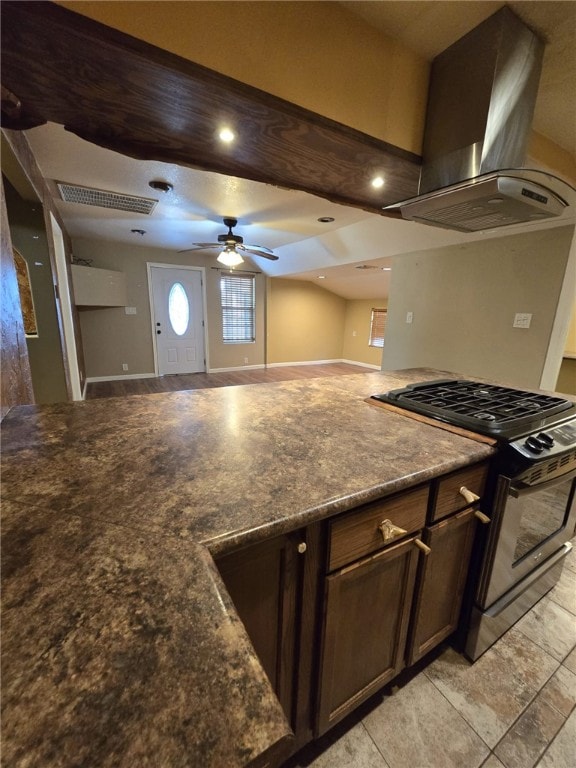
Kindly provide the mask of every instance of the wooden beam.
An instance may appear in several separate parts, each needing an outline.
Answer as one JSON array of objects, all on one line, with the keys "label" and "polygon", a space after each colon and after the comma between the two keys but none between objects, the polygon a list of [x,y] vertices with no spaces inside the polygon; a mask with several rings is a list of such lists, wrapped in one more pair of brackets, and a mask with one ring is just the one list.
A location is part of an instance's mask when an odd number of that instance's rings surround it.
[{"label": "wooden beam", "polygon": [[[138,159],[163,161],[312,193],[335,202],[382,214],[382,207],[416,195],[421,158],[406,151],[132,37],[49,2],[17,2],[5,0],[1,3],[2,25],[2,84],[9,95],[3,102],[2,116],[5,127],[22,130],[51,120],[88,141]],[[233,125],[239,140],[225,147],[216,136],[222,124]],[[384,188],[374,191],[369,181],[377,174],[385,179]]]}]

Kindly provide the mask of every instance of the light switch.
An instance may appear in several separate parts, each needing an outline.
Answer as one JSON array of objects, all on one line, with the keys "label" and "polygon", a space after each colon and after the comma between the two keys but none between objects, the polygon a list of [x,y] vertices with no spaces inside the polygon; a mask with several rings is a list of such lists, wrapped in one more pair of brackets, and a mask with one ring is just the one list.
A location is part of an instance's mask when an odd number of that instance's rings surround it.
[{"label": "light switch", "polygon": [[518,328],[528,329],[531,323],[532,315],[531,313],[516,313],[514,318],[513,327]]},{"label": "light switch", "polygon": [[137,313],[136,307],[130,307],[126,306],[125,309],[125,314],[128,315],[136,315]]},{"label": "light switch", "polygon": [[406,315],[406,323],[411,324],[413,321],[413,312],[409,311]]}]

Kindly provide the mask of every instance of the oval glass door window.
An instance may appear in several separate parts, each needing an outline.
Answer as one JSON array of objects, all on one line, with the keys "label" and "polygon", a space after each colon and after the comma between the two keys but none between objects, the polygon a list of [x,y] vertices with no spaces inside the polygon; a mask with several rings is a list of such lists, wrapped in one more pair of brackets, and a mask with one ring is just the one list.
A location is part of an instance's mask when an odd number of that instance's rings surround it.
[{"label": "oval glass door window", "polygon": [[179,337],[185,334],[189,326],[190,309],[189,302],[185,289],[181,283],[177,282],[171,286],[168,298],[168,309],[169,319],[173,330]]}]

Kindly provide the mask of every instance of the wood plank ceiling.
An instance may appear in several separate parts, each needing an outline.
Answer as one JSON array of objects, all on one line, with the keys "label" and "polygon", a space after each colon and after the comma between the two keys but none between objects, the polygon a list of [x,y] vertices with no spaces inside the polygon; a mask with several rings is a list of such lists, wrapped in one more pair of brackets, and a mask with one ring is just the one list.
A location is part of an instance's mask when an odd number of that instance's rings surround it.
[{"label": "wood plank ceiling", "polygon": [[[141,160],[156,160],[206,170],[315,194],[328,200],[385,215],[380,207],[417,195],[421,158],[413,154],[105,26],[49,2],[2,1],[2,127],[21,130],[52,121],[90,142]],[[217,138],[217,127],[228,122],[244,127],[242,146],[227,150]],[[386,177],[386,194],[379,193],[377,204],[371,193],[370,180],[377,174]]]}]

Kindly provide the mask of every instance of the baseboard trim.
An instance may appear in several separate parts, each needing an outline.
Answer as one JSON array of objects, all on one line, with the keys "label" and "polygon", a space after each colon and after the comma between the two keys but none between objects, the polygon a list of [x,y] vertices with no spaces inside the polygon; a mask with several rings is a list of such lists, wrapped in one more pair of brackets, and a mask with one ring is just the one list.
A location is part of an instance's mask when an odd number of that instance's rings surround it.
[{"label": "baseboard trim", "polygon": [[343,359],[340,362],[352,365],[364,367],[373,370],[381,371],[381,367],[378,365],[370,364],[363,362],[356,361]]},{"label": "baseboard trim", "polygon": [[96,377],[86,377],[86,384],[102,382],[135,379],[155,378],[157,377],[155,373],[142,373],[138,374],[131,374],[110,376]]},{"label": "baseboard trim", "polygon": [[265,366],[268,368],[281,367],[304,366],[343,363],[358,366],[360,366],[375,370],[381,370],[379,366],[362,362],[344,359],[331,359],[327,360],[322,360],[285,362],[269,363]]},{"label": "baseboard trim", "polygon": [[[205,372],[210,374],[262,369],[280,367],[291,367],[343,363],[367,368],[375,370],[380,370],[379,366],[351,360],[339,359],[333,359],[331,360],[299,361],[295,362],[284,362],[253,365],[246,365],[234,367],[214,368],[209,369]],[[157,378],[156,373],[140,373],[136,374],[130,374],[109,376],[93,377],[88,377],[85,379],[83,396],[84,400],[85,398],[87,384],[103,382],[152,378]]]},{"label": "baseboard trim", "polygon": [[263,364],[256,365],[245,365],[237,367],[216,368],[212,368],[206,371],[207,374],[230,372],[250,370],[264,369],[267,367]]}]

